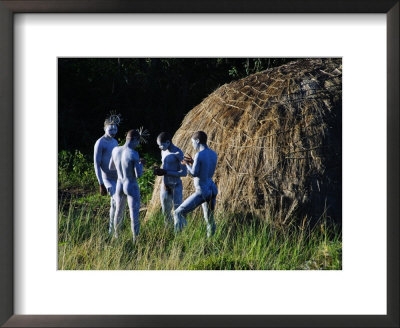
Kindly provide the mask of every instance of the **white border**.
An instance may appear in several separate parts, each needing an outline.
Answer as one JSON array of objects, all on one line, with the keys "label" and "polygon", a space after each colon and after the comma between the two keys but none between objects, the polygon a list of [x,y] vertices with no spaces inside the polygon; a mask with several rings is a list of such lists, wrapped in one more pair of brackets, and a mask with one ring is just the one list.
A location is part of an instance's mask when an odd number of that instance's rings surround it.
[{"label": "white border", "polygon": [[[15,18],[15,177],[15,314],[386,314],[386,19],[384,15],[113,15],[18,14]],[[326,272],[266,271],[249,272],[129,271],[64,272],[56,270],[56,247],[57,199],[56,186],[57,112],[57,60],[58,56],[184,57],[248,57],[284,57],[343,57],[343,270]]]}]

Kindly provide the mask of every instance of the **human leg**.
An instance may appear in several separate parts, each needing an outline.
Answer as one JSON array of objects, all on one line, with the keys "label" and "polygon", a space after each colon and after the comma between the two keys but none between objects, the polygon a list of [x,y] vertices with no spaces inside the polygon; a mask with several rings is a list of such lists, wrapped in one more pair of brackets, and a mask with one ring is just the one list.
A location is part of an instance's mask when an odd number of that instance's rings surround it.
[{"label": "human leg", "polygon": [[207,227],[207,237],[214,235],[216,229],[216,225],[214,219],[214,213],[216,202],[216,197],[218,193],[218,191],[217,187],[214,182],[212,182],[211,187],[211,194],[207,200],[207,202],[202,204],[203,208],[203,214],[206,221]]},{"label": "human leg", "polygon": [[211,191],[212,195],[211,197],[211,201],[210,206],[211,204],[211,209],[214,211],[216,203],[216,197],[218,193],[218,189],[215,183],[212,180],[211,187]]},{"label": "human leg", "polygon": [[162,209],[162,211],[164,218],[165,225],[167,225],[172,222],[172,217],[171,213],[173,200],[172,190],[168,187],[166,187],[164,183],[161,184],[160,193],[160,197]]},{"label": "human leg", "polygon": [[[173,198],[174,214],[176,211],[182,203],[182,184],[180,183],[175,186],[173,190]],[[181,222],[177,225],[180,227],[178,230],[183,228],[183,227],[187,225],[187,222],[185,217],[181,215],[180,214],[179,222]],[[174,216],[174,226],[176,226],[175,223],[176,222],[175,217],[175,213]]]},{"label": "human leg", "polygon": [[116,180],[110,180],[105,183],[105,187],[106,186],[109,196],[110,194],[110,199],[109,228],[109,232],[110,236],[112,234],[114,219],[114,217],[116,209],[116,202],[115,198],[116,186]]},{"label": "human leg", "polygon": [[202,202],[203,216],[207,225],[207,237],[214,235],[216,229],[216,225],[214,219],[215,198],[216,197],[212,197],[207,201],[203,203]]},{"label": "human leg", "polygon": [[176,210],[182,203],[182,196],[183,190],[182,183],[178,183],[180,184],[176,184],[173,190],[173,200],[174,210]]},{"label": "human leg", "polygon": [[184,225],[188,225],[187,224],[185,217],[188,213],[192,211],[206,200],[204,198],[201,192],[197,191],[186,199],[175,211],[174,214],[174,226],[175,232],[179,232],[183,229]]},{"label": "human leg", "polygon": [[113,226],[114,218],[116,210],[116,206],[115,193],[114,195],[110,197],[110,215],[109,224],[109,228],[108,230],[110,235],[111,235],[113,230]]},{"label": "human leg", "polygon": [[123,214],[126,204],[126,196],[123,191],[122,184],[123,183],[118,182],[117,184],[116,191],[114,195],[115,202],[116,208],[114,215],[114,237],[118,238],[118,230],[122,220]]},{"label": "human leg", "polygon": [[131,226],[133,237],[133,242],[135,242],[136,238],[139,234],[140,226],[139,216],[140,212],[140,193],[138,184],[136,182],[134,183],[130,183],[128,187],[127,198],[129,209],[131,221]]}]

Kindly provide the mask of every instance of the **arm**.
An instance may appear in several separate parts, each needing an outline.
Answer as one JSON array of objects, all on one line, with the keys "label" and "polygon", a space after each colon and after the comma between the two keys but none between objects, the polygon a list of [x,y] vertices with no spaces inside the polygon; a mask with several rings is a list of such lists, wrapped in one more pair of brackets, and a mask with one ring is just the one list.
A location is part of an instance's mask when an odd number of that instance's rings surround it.
[{"label": "arm", "polygon": [[195,156],[193,165],[191,166],[188,164],[186,164],[187,172],[188,170],[189,174],[193,176],[194,177],[199,177],[200,173],[201,162],[199,159],[199,154],[198,152]]},{"label": "arm", "polygon": [[135,160],[134,161],[133,166],[134,164],[134,169],[136,177],[136,178],[140,178],[142,176],[143,172],[143,164],[139,161],[139,156],[137,156],[138,158]]},{"label": "arm", "polygon": [[187,176],[187,169],[185,165],[180,164],[180,169],[179,171],[175,171],[167,170],[166,173],[167,171],[166,175],[176,177],[183,177]]},{"label": "arm", "polygon": [[101,173],[101,169],[100,164],[101,166],[102,150],[101,143],[99,140],[95,143],[94,150],[94,167],[96,176],[100,186],[104,184],[103,181]]},{"label": "arm", "polygon": [[101,195],[105,196],[107,193],[107,191],[102,178],[101,169],[101,162],[103,149],[102,149],[100,140],[95,143],[94,152],[94,164],[95,172],[97,179],[99,183],[99,191]]},{"label": "arm", "polygon": [[113,158],[113,152],[114,152],[113,150],[110,160],[108,168],[109,166],[109,170],[116,170],[116,168]]}]

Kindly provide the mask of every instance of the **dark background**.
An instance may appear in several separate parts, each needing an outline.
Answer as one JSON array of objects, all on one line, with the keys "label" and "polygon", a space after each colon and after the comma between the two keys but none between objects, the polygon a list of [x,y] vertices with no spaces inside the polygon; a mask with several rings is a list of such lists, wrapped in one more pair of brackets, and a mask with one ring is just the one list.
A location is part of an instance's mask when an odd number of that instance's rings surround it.
[{"label": "dark background", "polygon": [[293,58],[131,58],[59,58],[58,66],[58,150],[78,150],[87,155],[92,155],[95,141],[104,134],[103,125],[111,110],[121,115],[122,119],[116,139],[123,140],[127,131],[142,126],[150,132],[149,142],[143,145],[143,152],[160,153],[155,141],[158,134],[163,131],[168,131],[173,135],[180,125],[185,115],[211,93],[220,86],[253,73],[281,65],[296,59]]}]

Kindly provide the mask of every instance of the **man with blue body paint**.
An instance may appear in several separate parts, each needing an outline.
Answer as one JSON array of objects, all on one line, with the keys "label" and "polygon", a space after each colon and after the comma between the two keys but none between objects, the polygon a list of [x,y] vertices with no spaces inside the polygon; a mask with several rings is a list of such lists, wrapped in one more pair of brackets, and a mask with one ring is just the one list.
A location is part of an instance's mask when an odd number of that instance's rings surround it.
[{"label": "man with blue body paint", "polygon": [[165,225],[172,224],[172,217],[171,213],[172,207],[176,210],[182,203],[182,184],[181,177],[185,177],[187,174],[186,166],[180,162],[184,159],[183,152],[178,147],[173,144],[171,135],[167,132],[161,132],[157,138],[157,143],[161,151],[162,161],[162,168],[155,168],[154,173],[159,176],[163,176],[160,191],[160,198],[164,217]]},{"label": "man with blue body paint", "polygon": [[118,130],[117,126],[120,122],[120,117],[117,115],[112,115],[104,121],[104,128],[105,134],[96,141],[94,148],[94,166],[96,177],[98,181],[100,194],[104,196],[108,193],[111,197],[110,202],[109,227],[109,234],[113,233],[112,232],[114,215],[116,207],[114,196],[116,189],[117,175],[116,171],[111,171],[109,168],[109,163],[112,151],[118,144],[117,140],[114,138]]},{"label": "man with blue body paint", "polygon": [[128,203],[129,210],[131,221],[131,227],[133,235],[133,241],[135,244],[140,228],[139,216],[140,206],[140,195],[139,186],[137,182],[137,178],[142,177],[143,171],[144,159],[140,159],[138,152],[134,149],[139,145],[140,139],[140,133],[136,130],[131,130],[127,132],[126,141],[124,145],[113,149],[109,165],[109,170],[116,170],[118,177],[115,195],[116,209],[114,217],[114,237],[118,239],[118,233],[126,204]]},{"label": "man with blue body paint", "polygon": [[185,216],[196,208],[201,204],[203,211],[203,215],[207,225],[207,237],[212,236],[215,232],[216,227],[213,213],[215,208],[216,198],[218,190],[212,179],[214,174],[217,162],[217,154],[207,146],[207,136],[205,132],[201,131],[198,131],[193,134],[191,139],[194,150],[198,151],[193,159],[188,154],[184,157],[182,164],[186,165],[187,171],[194,177],[195,193],[188,197],[176,210],[174,214],[174,227],[176,232],[180,232],[186,224]]}]

